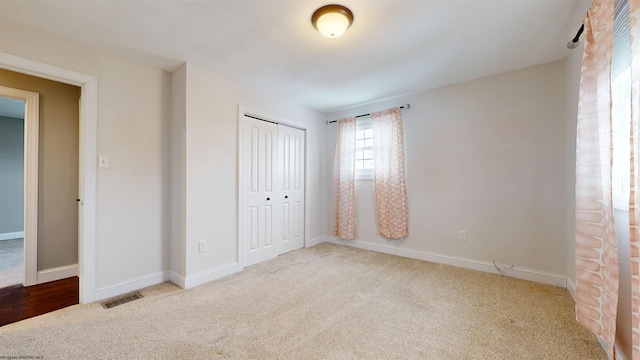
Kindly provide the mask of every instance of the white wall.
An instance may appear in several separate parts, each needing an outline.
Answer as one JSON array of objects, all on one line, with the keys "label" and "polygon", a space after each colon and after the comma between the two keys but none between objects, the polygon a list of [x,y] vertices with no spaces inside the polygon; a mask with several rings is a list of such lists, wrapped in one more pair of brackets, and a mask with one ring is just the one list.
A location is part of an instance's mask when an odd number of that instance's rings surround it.
[{"label": "white wall", "polygon": [[[493,260],[517,267],[552,274],[552,281],[563,281],[566,274],[567,174],[567,141],[564,60],[553,63],[468,82],[432,91],[394,99],[327,115],[329,120],[379,110],[406,103],[411,103],[411,110],[403,111],[407,185],[410,216],[410,237],[399,241],[390,241],[378,236],[374,216],[372,181],[358,181],[356,185],[357,207],[356,244],[398,253],[398,249],[426,258],[420,254],[430,254],[446,262],[452,258],[473,260],[465,265],[483,267]],[[332,153],[335,140],[335,124],[327,128],[327,154]],[[458,229],[467,230],[468,241],[458,241]],[[327,191],[331,189],[330,173],[327,172]],[[332,160],[330,155],[325,166],[330,170]],[[331,208],[327,207],[326,218],[331,219]],[[330,220],[325,231],[332,233]]]},{"label": "white wall", "polygon": [[[186,219],[183,236],[184,241],[186,288],[238,270],[237,210],[238,106],[254,109],[307,126],[307,191],[309,239],[320,237],[324,234],[324,224],[321,195],[324,138],[324,118],[322,114],[296,105],[282,99],[275,99],[268,94],[255,92],[245,86],[206,71],[191,64],[186,64],[186,89],[184,125],[185,129],[184,152],[183,158],[185,171],[184,202],[172,205],[174,213],[174,222],[178,221],[175,216]],[[198,244],[202,239],[207,242],[207,252],[198,252]],[[174,83],[183,79],[181,67],[174,75]],[[179,206],[184,206],[184,214],[180,211]],[[180,269],[172,269],[178,274]]]},{"label": "white wall", "polygon": [[[307,125],[307,210],[309,240],[323,237],[325,225],[322,194],[325,139],[322,114],[273,97],[265,93],[257,93],[242,85],[190,65],[183,66],[172,74],[122,57],[97,50],[78,43],[13,21],[3,20],[0,24],[0,51],[98,77],[98,154],[110,156],[110,168],[97,170],[96,279],[97,299],[103,298],[168,279],[171,270],[171,279],[180,282],[190,278],[192,285],[208,280],[222,268],[237,263],[236,214],[238,104]],[[208,241],[208,251],[199,254],[197,245],[200,240]]]},{"label": "white wall", "polygon": [[565,60],[566,70],[566,99],[567,103],[566,108],[567,112],[566,125],[567,160],[566,165],[566,177],[567,205],[566,209],[567,215],[566,239],[568,288],[572,295],[575,287],[575,172],[577,117],[583,49],[582,41],[581,46],[571,51],[569,57]]},{"label": "white wall", "polygon": [[616,232],[618,240],[619,258],[619,278],[620,282],[619,287],[619,294],[617,318],[616,341],[616,350],[618,354],[618,358],[622,360],[628,359],[632,360],[632,334],[631,291],[631,268],[630,241],[629,214],[628,210],[614,209],[614,215],[616,226]]},{"label": "white wall", "polygon": [[3,18],[0,22],[0,51],[98,77],[98,154],[110,156],[110,168],[97,170],[96,267],[96,286],[98,290],[134,280],[162,275],[169,267],[169,165],[170,75],[164,71],[108,53],[97,50],[58,36],[24,25]]},{"label": "white wall", "polygon": [[185,252],[186,230],[186,205],[185,201],[186,191],[186,169],[185,165],[186,151],[186,63],[172,72],[172,102],[171,133],[171,242],[170,247],[171,261],[170,266],[171,272],[171,280],[184,287],[184,279],[186,275],[186,256]]}]

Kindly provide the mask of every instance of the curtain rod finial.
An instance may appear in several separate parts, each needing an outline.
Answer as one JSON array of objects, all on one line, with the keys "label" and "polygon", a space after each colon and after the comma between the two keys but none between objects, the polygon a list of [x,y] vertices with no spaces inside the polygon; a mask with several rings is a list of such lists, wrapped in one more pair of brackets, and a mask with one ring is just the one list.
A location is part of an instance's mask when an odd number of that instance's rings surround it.
[{"label": "curtain rod finial", "polygon": [[567,44],[567,48],[572,50],[578,47],[579,45],[579,41],[575,42],[573,41],[569,41]]},{"label": "curtain rod finial", "polygon": [[580,37],[582,34],[584,30],[584,24],[582,24],[578,31],[576,35],[572,40],[568,42],[567,47],[567,48],[572,49],[574,49],[578,47],[580,39]]}]

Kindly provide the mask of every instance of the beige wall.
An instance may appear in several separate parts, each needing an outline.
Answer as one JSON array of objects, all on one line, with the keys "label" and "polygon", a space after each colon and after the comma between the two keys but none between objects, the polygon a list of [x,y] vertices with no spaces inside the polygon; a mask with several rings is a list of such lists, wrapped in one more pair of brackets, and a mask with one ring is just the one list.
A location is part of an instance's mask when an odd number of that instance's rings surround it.
[{"label": "beige wall", "polygon": [[3,117],[0,116],[0,234],[19,232],[24,231],[24,213],[23,209],[24,203],[23,199],[24,187],[23,177],[24,161],[24,120],[15,118]]},{"label": "beige wall", "polygon": [[[372,181],[356,181],[357,241],[368,246],[386,247],[390,252],[400,250],[419,256],[437,256],[442,260],[454,258],[467,260],[466,265],[475,266],[478,261],[488,265],[493,260],[519,268],[554,274],[554,279],[562,280],[566,272],[567,176],[566,172],[567,154],[565,83],[565,63],[560,61],[374,104],[329,115],[329,120],[379,110],[410,102],[411,109],[403,112],[410,236],[401,241],[390,241],[378,235],[374,212]],[[326,151],[331,154],[335,139],[335,126],[329,126]],[[458,240],[459,229],[467,230],[467,241]],[[332,158],[328,156],[326,169],[331,169]]]},{"label": "beige wall", "polygon": [[78,263],[78,211],[77,207],[78,185],[78,166],[79,106],[80,88],[73,86],[0,69],[0,85],[33,92],[40,93],[39,151],[38,212],[38,270],[49,269]]}]

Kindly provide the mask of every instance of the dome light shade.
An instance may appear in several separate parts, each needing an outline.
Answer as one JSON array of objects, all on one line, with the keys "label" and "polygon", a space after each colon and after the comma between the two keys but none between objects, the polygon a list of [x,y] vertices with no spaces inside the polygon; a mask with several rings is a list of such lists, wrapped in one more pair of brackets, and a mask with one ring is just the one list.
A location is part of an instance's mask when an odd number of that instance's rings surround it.
[{"label": "dome light shade", "polygon": [[341,5],[337,5],[327,5],[316,10],[312,16],[312,25],[323,35],[330,38],[340,37],[351,25],[353,21],[353,14],[349,9]]}]

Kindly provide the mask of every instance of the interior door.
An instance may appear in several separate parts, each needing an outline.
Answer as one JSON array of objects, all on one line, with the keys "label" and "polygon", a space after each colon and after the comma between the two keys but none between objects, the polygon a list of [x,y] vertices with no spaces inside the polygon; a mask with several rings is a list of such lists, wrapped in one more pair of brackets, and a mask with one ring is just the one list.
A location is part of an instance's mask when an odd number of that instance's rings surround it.
[{"label": "interior door", "polygon": [[243,167],[243,233],[245,248],[245,267],[277,256],[279,252],[274,239],[278,238],[279,228],[279,213],[275,210],[280,208],[279,186],[277,177],[278,145],[278,125],[267,122],[245,117],[243,124],[243,157],[241,166]]},{"label": "interior door", "polygon": [[281,195],[281,218],[278,249],[279,254],[302,248],[304,244],[304,238],[305,180],[305,131],[282,125],[278,125],[279,159],[279,172]]}]

